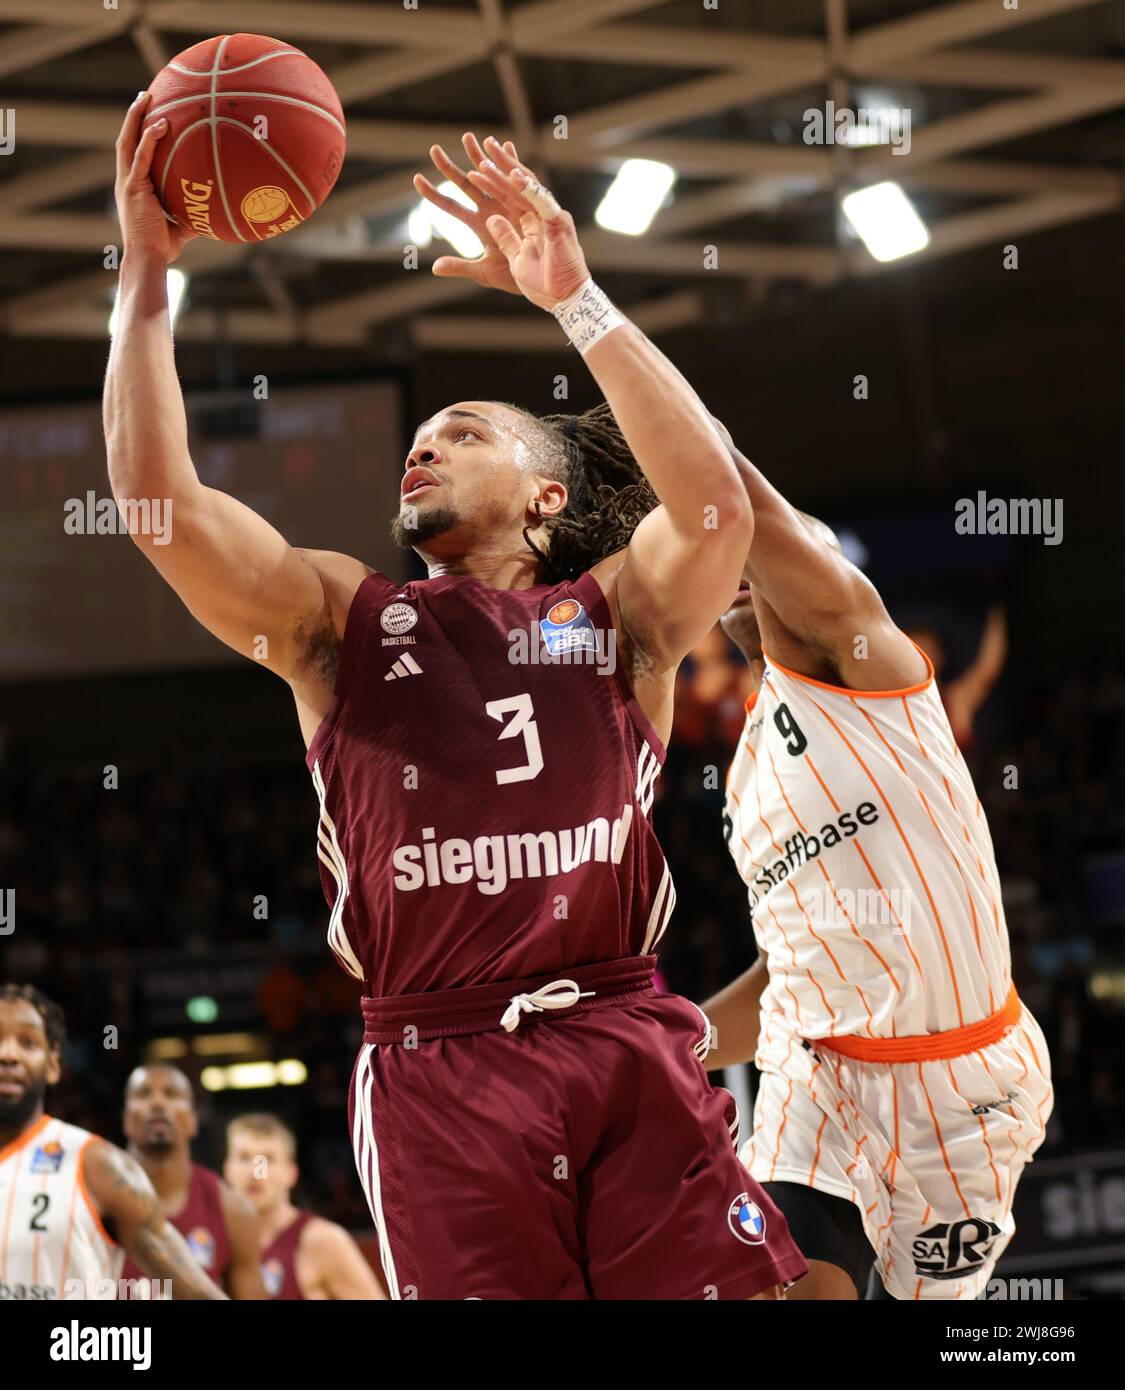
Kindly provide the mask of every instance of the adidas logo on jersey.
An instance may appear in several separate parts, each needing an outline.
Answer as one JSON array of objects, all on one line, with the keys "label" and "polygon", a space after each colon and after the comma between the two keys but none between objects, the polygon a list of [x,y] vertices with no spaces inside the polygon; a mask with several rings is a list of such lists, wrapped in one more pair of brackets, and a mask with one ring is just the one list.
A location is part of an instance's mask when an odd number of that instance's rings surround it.
[{"label": "adidas logo on jersey", "polygon": [[419,675],[423,673],[422,668],[409,652],[405,652],[400,659],[395,662],[390,671],[386,673],[384,680],[388,681],[412,675]]}]

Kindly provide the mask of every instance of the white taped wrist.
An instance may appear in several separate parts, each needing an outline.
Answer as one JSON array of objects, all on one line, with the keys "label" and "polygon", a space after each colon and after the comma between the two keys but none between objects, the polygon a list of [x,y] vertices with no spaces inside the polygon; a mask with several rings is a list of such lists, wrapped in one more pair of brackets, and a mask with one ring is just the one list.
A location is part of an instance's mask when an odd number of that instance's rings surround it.
[{"label": "white taped wrist", "polygon": [[571,344],[584,356],[594,344],[626,321],[607,296],[590,278],[574,295],[555,305],[551,311],[561,325]]}]

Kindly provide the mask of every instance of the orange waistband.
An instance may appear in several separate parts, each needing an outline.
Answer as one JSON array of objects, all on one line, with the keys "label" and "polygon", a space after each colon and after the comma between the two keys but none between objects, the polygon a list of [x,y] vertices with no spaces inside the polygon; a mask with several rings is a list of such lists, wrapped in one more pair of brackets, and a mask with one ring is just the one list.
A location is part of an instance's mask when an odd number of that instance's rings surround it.
[{"label": "orange waistband", "polygon": [[1022,1006],[1013,983],[1004,1007],[991,1015],[973,1024],[938,1033],[894,1038],[868,1038],[857,1036],[832,1037],[807,1040],[815,1048],[824,1048],[857,1060],[890,1063],[904,1063],[948,1059],[982,1049],[996,1042],[1019,1021]]}]

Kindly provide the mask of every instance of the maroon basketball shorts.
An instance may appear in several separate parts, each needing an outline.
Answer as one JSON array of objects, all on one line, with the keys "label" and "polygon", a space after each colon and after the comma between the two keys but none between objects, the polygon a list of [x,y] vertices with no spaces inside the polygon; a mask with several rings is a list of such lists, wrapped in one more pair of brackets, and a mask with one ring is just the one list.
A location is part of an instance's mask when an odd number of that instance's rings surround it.
[{"label": "maroon basketball shorts", "polygon": [[700,1009],[682,998],[653,993],[652,958],[631,958],[563,972],[587,996],[577,1000],[549,976],[434,994],[363,1000],[366,1029],[349,1093],[349,1118],[356,1162],[380,1240],[383,1265],[391,1297],[429,1299],[741,1299],[800,1277],[807,1269],[780,1212],[735,1156],[737,1112],[729,1093],[711,1088],[701,1058],[710,1031]]}]

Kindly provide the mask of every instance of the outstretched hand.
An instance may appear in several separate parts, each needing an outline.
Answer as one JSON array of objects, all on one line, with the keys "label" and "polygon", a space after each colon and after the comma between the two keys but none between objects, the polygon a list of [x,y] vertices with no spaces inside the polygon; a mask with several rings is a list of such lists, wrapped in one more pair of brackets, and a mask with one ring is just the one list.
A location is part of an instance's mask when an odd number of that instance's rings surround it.
[{"label": "outstretched hand", "polygon": [[484,254],[475,260],[442,256],[433,265],[435,275],[466,277],[481,285],[520,294],[547,311],[576,292],[589,276],[571,215],[563,210],[530,170],[520,164],[514,144],[486,137],[483,148],[472,134],[463,136],[463,145],[474,168],[464,175],[439,145],[431,148],[431,157],[439,171],[475,201],[473,210],[441,195],[423,175],[415,175],[414,186],[422,196],[472,229],[484,244]]},{"label": "outstretched hand", "polygon": [[198,235],[193,229],[182,227],[168,220],[157,197],[150,173],[156,146],[168,129],[168,121],[161,119],[142,128],[151,95],[146,91],[139,94],[129,108],[116,141],[115,200],[122,229],[125,254],[133,250],[148,249],[156,251],[170,264],[178,257],[186,241]]},{"label": "outstretched hand", "polygon": [[[518,296],[521,292],[512,277],[507,262],[487,227],[487,220],[493,211],[493,200],[474,188],[466,175],[439,144],[430,148],[430,157],[438,172],[474,202],[472,208],[444,195],[423,174],[415,174],[413,184],[420,196],[473,231],[484,247],[484,254],[474,259],[445,255],[438,257],[432,265],[432,273],[440,277],[466,278],[484,287],[498,289]],[[465,134],[463,144],[472,166],[477,167],[487,158],[474,135]],[[515,147],[509,143],[507,147],[514,156]]]}]

